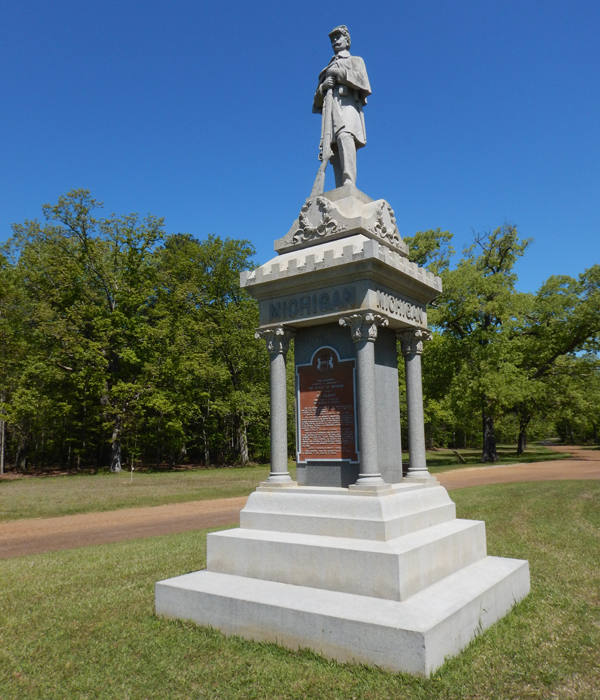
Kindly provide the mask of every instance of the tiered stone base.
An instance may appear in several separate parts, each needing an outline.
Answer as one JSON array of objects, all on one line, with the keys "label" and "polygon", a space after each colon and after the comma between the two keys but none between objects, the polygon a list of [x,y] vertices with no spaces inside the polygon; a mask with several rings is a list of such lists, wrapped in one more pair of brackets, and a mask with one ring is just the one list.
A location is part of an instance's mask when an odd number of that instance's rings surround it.
[{"label": "tiered stone base", "polygon": [[528,562],[487,556],[484,522],[455,519],[455,507],[444,488],[434,480],[428,483],[410,484],[403,482],[379,493],[314,487],[258,488],[241,514],[241,528],[208,535],[208,569],[156,583],[156,612],[167,617],[192,620],[247,639],[274,642],[293,649],[307,647],[331,659],[368,663],[390,670],[426,675],[438,668],[447,656],[456,655],[474,636],[497,620],[529,592]]}]

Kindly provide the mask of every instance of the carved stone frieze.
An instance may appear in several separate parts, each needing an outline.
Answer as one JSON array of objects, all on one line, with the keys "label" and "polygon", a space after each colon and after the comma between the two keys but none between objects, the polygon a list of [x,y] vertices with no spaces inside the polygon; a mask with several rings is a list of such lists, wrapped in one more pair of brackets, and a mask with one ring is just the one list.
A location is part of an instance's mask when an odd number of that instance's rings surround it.
[{"label": "carved stone frieze", "polygon": [[282,326],[274,328],[256,331],[255,336],[257,340],[263,339],[266,343],[266,347],[268,354],[274,354],[281,353],[286,354],[289,348],[289,344],[294,335],[294,331],[287,329]]},{"label": "carved stone frieze", "polygon": [[284,237],[275,242],[275,249],[280,254],[321,243],[328,238],[341,238],[359,233],[376,240],[404,257],[408,257],[408,246],[402,241],[397,226],[394,212],[389,203],[382,199],[374,201],[350,184],[307,199],[291,229]]},{"label": "carved stone frieze", "polygon": [[301,209],[298,220],[299,226],[293,237],[293,243],[296,244],[321,238],[341,232],[348,228],[340,223],[334,218],[334,212],[332,203],[324,197],[319,196],[314,199],[308,200]]},{"label": "carved stone frieze", "polygon": [[402,353],[404,356],[416,354],[421,355],[423,351],[423,342],[433,339],[430,331],[423,329],[413,329],[415,330],[398,331],[397,335],[400,340]]},{"label": "carved stone frieze", "polygon": [[401,246],[401,239],[398,232],[395,215],[393,210],[389,204],[384,200],[375,201],[376,206],[375,213],[376,220],[374,224],[368,227],[367,230],[375,235],[382,240],[386,240],[396,246]]},{"label": "carved stone frieze", "polygon": [[350,328],[352,339],[355,343],[364,340],[374,342],[378,334],[377,326],[387,326],[390,321],[381,315],[368,312],[349,315],[339,319],[339,324]]}]

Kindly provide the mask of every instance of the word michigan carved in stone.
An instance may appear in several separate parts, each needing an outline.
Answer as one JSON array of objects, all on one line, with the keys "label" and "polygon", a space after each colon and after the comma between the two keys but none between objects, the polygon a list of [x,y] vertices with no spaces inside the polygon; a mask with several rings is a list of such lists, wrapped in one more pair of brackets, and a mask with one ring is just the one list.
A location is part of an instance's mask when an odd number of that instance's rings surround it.
[{"label": "word michigan carved in stone", "polygon": [[377,290],[377,308],[393,316],[410,321],[414,322],[421,326],[426,318],[424,309],[416,305],[397,296]]},{"label": "word michigan carved in stone", "polygon": [[269,322],[309,316],[354,307],[356,303],[356,287],[345,287],[332,291],[323,291],[316,294],[308,294],[281,301],[269,301]]}]

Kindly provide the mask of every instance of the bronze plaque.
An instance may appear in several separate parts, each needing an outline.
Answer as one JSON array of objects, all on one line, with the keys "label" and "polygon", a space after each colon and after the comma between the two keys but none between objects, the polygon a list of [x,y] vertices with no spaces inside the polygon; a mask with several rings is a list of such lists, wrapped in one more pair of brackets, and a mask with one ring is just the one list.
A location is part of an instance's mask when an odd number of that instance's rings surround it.
[{"label": "bronze plaque", "polygon": [[311,365],[302,365],[297,368],[298,378],[298,391],[299,445],[298,462],[310,460],[343,460],[358,461],[356,446],[354,376],[355,359],[340,361],[336,351],[331,348],[321,348],[315,354]]}]

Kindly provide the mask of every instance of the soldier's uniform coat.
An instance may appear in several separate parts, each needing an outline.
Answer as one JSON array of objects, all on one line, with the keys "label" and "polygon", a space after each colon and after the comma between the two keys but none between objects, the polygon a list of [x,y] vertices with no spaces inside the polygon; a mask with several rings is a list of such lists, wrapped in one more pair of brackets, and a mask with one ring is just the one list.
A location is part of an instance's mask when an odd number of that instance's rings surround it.
[{"label": "soldier's uniform coat", "polygon": [[[363,59],[357,56],[352,56],[348,50],[343,50],[334,55],[327,67],[322,70],[319,76],[319,87],[325,79],[327,70],[333,66],[339,67],[342,72],[333,89],[332,120],[332,144],[335,144],[336,136],[343,131],[353,134],[357,149],[366,145],[366,133],[362,108],[371,92],[369,81]],[[312,112],[317,113],[322,113],[324,97],[320,89],[316,90]]]}]

